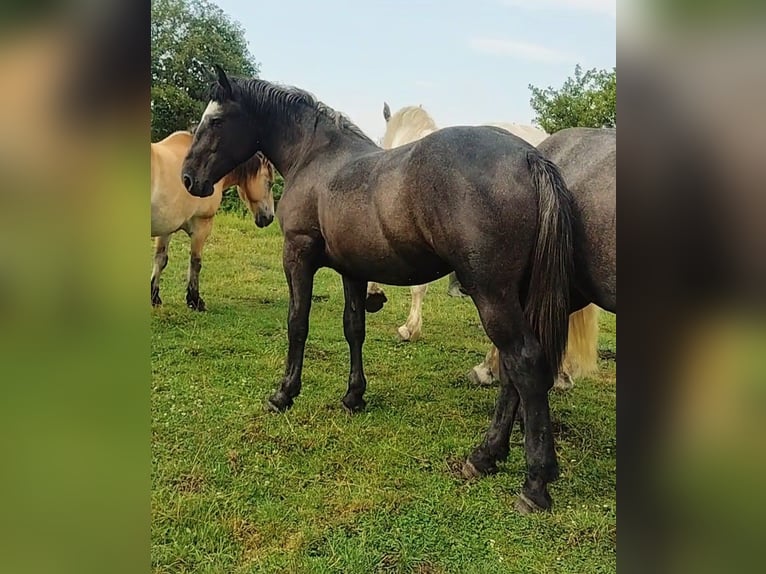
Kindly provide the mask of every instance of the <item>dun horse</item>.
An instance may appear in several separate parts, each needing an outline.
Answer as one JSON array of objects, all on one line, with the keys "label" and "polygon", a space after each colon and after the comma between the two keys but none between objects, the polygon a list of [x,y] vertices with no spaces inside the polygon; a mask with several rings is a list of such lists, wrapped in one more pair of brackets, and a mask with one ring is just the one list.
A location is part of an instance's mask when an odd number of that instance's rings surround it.
[{"label": "dun horse", "polygon": [[205,304],[199,293],[199,275],[201,268],[203,247],[212,229],[213,218],[221,203],[223,190],[236,185],[241,199],[249,208],[258,227],[265,227],[274,220],[274,204],[271,188],[274,177],[273,168],[262,154],[256,154],[229,172],[214,187],[213,194],[206,198],[191,197],[184,189],[180,177],[183,160],[191,145],[193,136],[190,132],[178,131],[159,142],[151,144],[151,234],[155,239],[155,250],[151,284],[151,303],[156,306],[162,303],[159,290],[160,277],[168,261],[168,247],[172,233],[183,229],[191,238],[191,249],[186,298],[188,305],[192,310],[205,311]]},{"label": "dun horse", "polygon": [[344,332],[350,351],[350,371],[343,406],[352,413],[364,409],[366,382],[361,354],[365,335],[365,300],[368,280],[393,285],[419,285],[454,272],[477,307],[486,332],[500,352],[500,388],[495,413],[485,439],[464,462],[464,474],[475,476],[497,471],[496,463],[508,456],[510,431],[521,399],[525,406],[526,479],[515,507],[523,513],[552,507],[547,485],[559,476],[547,398],[566,345],[573,264],[573,200],[557,167],[530,144],[504,130],[492,127],[453,127],[439,130],[413,143],[388,150],[381,149],[354,124],[301,89],[281,87],[259,79],[229,79],[219,66],[218,79],[182,169],[185,188],[197,198],[213,195],[213,183],[258,150],[268,157],[286,180],[277,215],[284,235],[283,261],[289,292],[287,365],[279,388],[266,402],[275,412],[288,409],[299,394],[315,272],[327,266],[342,274],[345,301]]},{"label": "dun horse", "polygon": [[[598,317],[599,309],[594,305],[589,305],[570,316],[568,344],[561,371],[556,378],[555,387],[563,389],[571,388],[575,377],[585,376],[597,370]],[[437,124],[422,106],[408,106],[400,109],[392,115],[388,104],[384,102],[383,115],[387,125],[381,146],[387,149],[410,143],[436,131]],[[405,341],[416,341],[422,333],[422,305],[428,288],[427,284],[411,287],[411,305],[407,321],[397,329],[400,338]],[[547,138],[548,134],[535,126],[515,123],[494,123],[489,125],[502,128],[536,146]],[[473,368],[468,376],[478,384],[488,385],[499,377],[494,346],[484,363]],[[381,304],[387,300],[381,286],[371,282],[368,286],[368,300],[377,297]],[[459,283],[453,271],[450,275],[449,293],[452,297],[461,295]],[[374,310],[379,305],[373,305]]]}]

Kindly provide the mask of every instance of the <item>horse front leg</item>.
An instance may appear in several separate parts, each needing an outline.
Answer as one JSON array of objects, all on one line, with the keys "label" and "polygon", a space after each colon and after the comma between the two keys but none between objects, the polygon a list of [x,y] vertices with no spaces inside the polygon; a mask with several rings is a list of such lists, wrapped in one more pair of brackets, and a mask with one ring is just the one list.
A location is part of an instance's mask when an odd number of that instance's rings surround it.
[{"label": "horse front leg", "polygon": [[279,388],[268,400],[267,406],[276,413],[289,409],[300,392],[302,383],[301,379],[305,348],[309,327],[309,322],[314,276],[318,267],[313,257],[314,251],[308,241],[293,240],[288,242],[286,239],[283,251],[283,264],[289,291],[288,334],[289,341],[285,372]]},{"label": "horse front leg", "polygon": [[398,328],[398,334],[403,341],[409,341],[414,342],[419,339],[422,331],[422,306],[425,295],[428,289],[428,284],[424,284],[411,287],[411,306],[406,323]]},{"label": "horse front leg", "polygon": [[160,296],[160,277],[168,262],[168,248],[171,236],[167,235],[165,236],[159,236],[155,238],[155,248],[152,273],[150,282],[151,292],[151,305],[156,306],[163,304]]},{"label": "horse front leg", "polygon": [[345,304],[343,320],[344,332],[350,351],[350,369],[347,392],[342,401],[344,408],[350,413],[355,413],[363,410],[367,406],[363,396],[366,389],[366,380],[363,368],[362,349],[365,338],[365,282],[352,279],[344,276],[343,280]]},{"label": "horse front leg", "polygon": [[199,276],[202,265],[202,253],[203,247],[212,230],[213,218],[195,219],[190,234],[191,238],[190,261],[188,275],[186,299],[188,308],[197,311],[206,311],[205,303],[199,293]]}]

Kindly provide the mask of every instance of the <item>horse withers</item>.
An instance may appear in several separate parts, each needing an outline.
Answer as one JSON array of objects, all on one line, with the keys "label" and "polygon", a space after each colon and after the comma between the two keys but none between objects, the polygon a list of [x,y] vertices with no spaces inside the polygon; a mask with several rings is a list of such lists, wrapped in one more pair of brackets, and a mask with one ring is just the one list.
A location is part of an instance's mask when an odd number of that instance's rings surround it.
[{"label": "horse withers", "polygon": [[456,127],[441,129],[413,143],[385,151],[346,118],[298,88],[286,88],[258,79],[229,79],[219,66],[218,79],[183,166],[183,182],[190,194],[201,198],[213,195],[213,183],[256,151],[263,151],[286,180],[277,212],[284,237],[283,263],[289,291],[288,349],[285,373],[277,391],[266,401],[271,410],[284,411],[300,393],[314,277],[320,267],[331,267],[343,276],[345,305],[342,324],[350,352],[348,387],[341,404],[351,413],[364,409],[366,382],[361,354],[365,335],[365,301],[368,281],[404,286],[428,283],[453,271],[476,306],[487,334],[500,351],[500,390],[493,420],[484,440],[464,462],[464,472],[476,475],[498,471],[496,463],[508,456],[508,437],[521,399],[525,406],[526,480],[515,507],[523,513],[552,507],[547,485],[559,476],[547,398],[565,348],[573,266],[573,200],[555,164],[530,144],[504,130],[492,127]]},{"label": "horse withers", "polygon": [[235,167],[216,183],[212,195],[206,198],[197,198],[189,195],[184,189],[181,178],[181,168],[184,158],[191,146],[193,133],[179,130],[159,142],[151,144],[151,236],[155,238],[155,249],[151,283],[151,301],[154,306],[161,305],[159,284],[161,275],[168,262],[168,246],[172,234],[183,229],[191,238],[190,262],[188,274],[186,300],[189,308],[199,311],[205,311],[205,303],[199,293],[199,275],[201,268],[203,247],[212,229],[214,215],[218,210],[225,189],[236,185],[240,198],[251,212],[258,227],[265,227],[274,220],[274,202],[271,190],[274,177],[273,167],[262,154],[256,154]]}]

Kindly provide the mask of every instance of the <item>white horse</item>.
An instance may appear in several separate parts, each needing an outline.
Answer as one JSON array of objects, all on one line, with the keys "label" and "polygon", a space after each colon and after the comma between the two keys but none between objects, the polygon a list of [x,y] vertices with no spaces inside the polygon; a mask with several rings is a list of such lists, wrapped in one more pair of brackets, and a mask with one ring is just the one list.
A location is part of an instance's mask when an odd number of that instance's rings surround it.
[{"label": "white horse", "polygon": [[258,227],[265,227],[274,220],[274,201],[271,189],[274,177],[274,168],[262,154],[257,154],[233,170],[214,186],[214,192],[210,197],[198,198],[187,193],[181,179],[182,163],[191,146],[193,134],[187,131],[177,131],[159,142],[151,144],[151,236],[155,238],[155,249],[151,285],[151,305],[161,305],[159,286],[160,277],[169,260],[167,252],[171,234],[183,229],[191,238],[191,250],[187,286],[187,304],[192,310],[205,311],[205,304],[199,293],[199,274],[201,267],[202,248],[212,229],[213,218],[221,203],[224,190],[236,184],[240,198],[250,210]]},{"label": "white horse", "polygon": [[[568,345],[561,372],[556,380],[555,386],[564,389],[572,388],[573,377],[585,376],[597,370],[598,315],[600,309],[593,304],[570,315]],[[388,149],[407,144],[422,138],[438,129],[436,123],[421,106],[408,106],[402,108],[392,115],[388,104],[384,102],[383,115],[387,126],[381,144],[383,148]],[[407,321],[397,329],[402,341],[415,341],[422,335],[422,304],[429,285],[425,284],[411,287],[411,306]],[[484,124],[501,128],[536,146],[547,138],[548,134],[536,126],[505,122]],[[490,384],[499,377],[497,352],[493,346],[483,363],[473,368],[469,375],[474,382],[484,385]],[[382,303],[386,299],[382,289],[378,284],[370,282],[368,286],[368,294]],[[448,293],[452,296],[462,296],[456,275],[451,273]]]}]

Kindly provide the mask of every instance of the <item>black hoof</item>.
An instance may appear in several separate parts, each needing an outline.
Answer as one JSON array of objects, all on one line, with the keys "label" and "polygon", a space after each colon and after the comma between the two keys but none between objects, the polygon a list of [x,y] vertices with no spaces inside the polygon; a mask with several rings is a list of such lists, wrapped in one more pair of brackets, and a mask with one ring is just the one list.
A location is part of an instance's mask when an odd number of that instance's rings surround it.
[{"label": "black hoof", "polygon": [[202,312],[206,311],[206,306],[204,301],[198,294],[191,293],[187,293],[187,306],[192,310]]},{"label": "black hoof", "polygon": [[496,460],[479,450],[477,450],[470,454],[463,467],[463,475],[467,478],[479,477],[489,475],[495,474],[498,472],[498,468],[496,464]]},{"label": "black hoof", "polygon": [[374,293],[368,294],[365,303],[365,307],[366,311],[370,313],[374,313],[380,311],[385,303],[387,302],[387,296],[382,292]]},{"label": "black hoof", "polygon": [[347,396],[342,399],[342,405],[345,411],[351,414],[355,414],[363,411],[366,407],[366,402],[362,397],[356,398]]},{"label": "black hoof", "polygon": [[162,304],[162,301],[160,297],[160,293],[159,286],[155,286],[152,281],[151,290],[151,302],[152,306],[158,306]]},{"label": "black hoof", "polygon": [[523,515],[527,515],[535,513],[550,511],[552,507],[552,504],[549,496],[547,496],[547,500],[543,499],[537,499],[544,503],[540,504],[534,499],[523,492],[521,492],[515,502],[514,507],[516,511]]},{"label": "black hoof", "polygon": [[267,408],[274,412],[280,413],[289,409],[293,404],[293,399],[280,390],[273,394],[267,401]]}]

